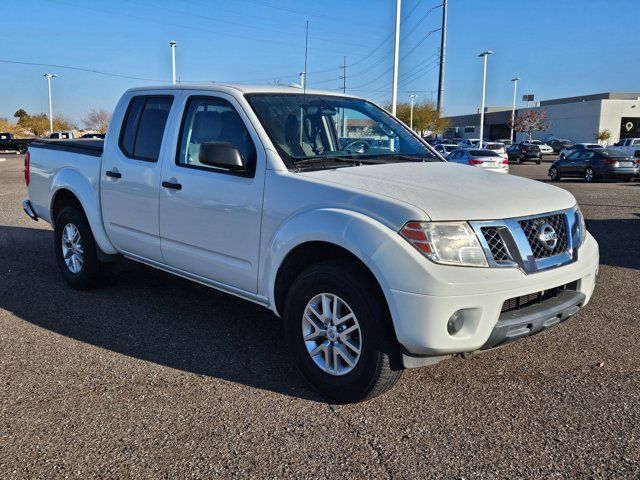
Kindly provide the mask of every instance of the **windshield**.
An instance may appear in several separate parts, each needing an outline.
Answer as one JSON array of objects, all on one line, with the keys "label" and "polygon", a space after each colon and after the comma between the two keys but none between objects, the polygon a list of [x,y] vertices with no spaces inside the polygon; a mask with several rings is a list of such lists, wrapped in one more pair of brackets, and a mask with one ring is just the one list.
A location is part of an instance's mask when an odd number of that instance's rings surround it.
[{"label": "windshield", "polygon": [[311,168],[334,168],[342,166],[409,161],[440,161],[418,138],[383,110],[364,100],[326,95],[304,94],[254,94],[245,96],[289,169]]}]

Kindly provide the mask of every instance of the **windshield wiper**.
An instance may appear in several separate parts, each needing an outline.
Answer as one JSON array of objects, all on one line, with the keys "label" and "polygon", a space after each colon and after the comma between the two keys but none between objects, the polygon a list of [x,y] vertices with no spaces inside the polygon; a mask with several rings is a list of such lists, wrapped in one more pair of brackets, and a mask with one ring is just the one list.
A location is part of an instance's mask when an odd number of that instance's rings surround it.
[{"label": "windshield wiper", "polygon": [[325,166],[331,168],[339,168],[335,163],[342,163],[359,166],[363,163],[361,159],[333,156],[310,156],[306,157],[298,157],[292,160],[293,165],[300,168],[311,167],[318,167]]}]

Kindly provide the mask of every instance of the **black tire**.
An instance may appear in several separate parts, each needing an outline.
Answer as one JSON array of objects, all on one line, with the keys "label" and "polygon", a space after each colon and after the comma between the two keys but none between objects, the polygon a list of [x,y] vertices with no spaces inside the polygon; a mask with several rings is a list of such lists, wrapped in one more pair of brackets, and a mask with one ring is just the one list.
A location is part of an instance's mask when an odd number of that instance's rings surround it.
[{"label": "black tire", "polygon": [[28,146],[26,145],[19,145],[18,148],[18,152],[21,154],[25,154],[28,150]]},{"label": "black tire", "polygon": [[585,168],[584,177],[585,182],[590,183],[594,182],[596,179],[594,170],[590,167]]},{"label": "black tire", "polygon": [[538,165],[542,164],[541,163],[541,159],[539,159],[534,162]]},{"label": "black tire", "polygon": [[562,178],[561,177],[556,167],[551,167],[549,171],[549,177],[551,181],[558,181]]},{"label": "black tire", "polygon": [[521,156],[518,155],[516,158],[516,164],[520,165],[520,163],[521,165],[523,161],[521,157]]},{"label": "black tire", "polygon": [[[64,279],[72,288],[80,290],[89,290],[107,284],[111,278],[114,263],[101,262],[98,258],[97,247],[90,227],[83,211],[75,206],[67,206],[62,209],[56,217],[54,224],[54,242],[56,261]],[[79,244],[82,249],[83,262],[78,271],[74,273],[66,263],[63,253],[63,231],[68,224],[76,228],[79,234]]]},{"label": "black tire", "polygon": [[[366,400],[381,394],[391,388],[400,378],[402,370],[397,363],[399,356],[399,348],[392,329],[390,317],[384,298],[380,298],[379,289],[369,274],[353,261],[324,261],[311,266],[301,273],[294,282],[288,293],[283,313],[285,333],[288,346],[295,362],[302,374],[313,387],[323,395],[341,403],[348,403]],[[339,376],[325,372],[312,358],[303,339],[303,316],[308,303],[315,297],[323,292],[339,296],[354,313],[360,327],[361,343],[360,355],[352,370]]]}]

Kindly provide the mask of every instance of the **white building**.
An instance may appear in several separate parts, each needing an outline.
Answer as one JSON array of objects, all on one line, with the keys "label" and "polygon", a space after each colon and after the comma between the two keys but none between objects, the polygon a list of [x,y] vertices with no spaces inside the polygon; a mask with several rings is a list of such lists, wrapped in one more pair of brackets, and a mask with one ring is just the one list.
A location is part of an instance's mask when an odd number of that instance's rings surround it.
[{"label": "white building", "polygon": [[[605,93],[541,101],[530,110],[546,110],[549,127],[546,131],[534,132],[531,137],[544,140],[552,137],[569,139],[575,142],[594,142],[595,133],[606,129],[611,132],[610,144],[622,138],[640,137],[640,93],[622,93],[610,92]],[[485,114],[485,132],[490,139],[508,138],[510,129],[508,125],[512,110],[503,107],[496,111],[489,110]],[[480,114],[448,117],[454,130],[447,132],[446,136],[456,136],[464,138],[478,137]],[[516,115],[527,110],[527,108],[521,108],[516,111]],[[524,139],[524,134],[518,133],[517,140]]]}]

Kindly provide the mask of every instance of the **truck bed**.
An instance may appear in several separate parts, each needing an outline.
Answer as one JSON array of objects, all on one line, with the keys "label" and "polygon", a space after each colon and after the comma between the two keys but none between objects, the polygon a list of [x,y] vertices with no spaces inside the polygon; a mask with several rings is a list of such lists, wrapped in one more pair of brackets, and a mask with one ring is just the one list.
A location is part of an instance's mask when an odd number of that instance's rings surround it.
[{"label": "truck bed", "polygon": [[73,153],[81,153],[87,155],[101,157],[104,147],[104,139],[80,139],[66,140],[40,139],[30,144],[31,148],[32,147],[72,152]]}]

